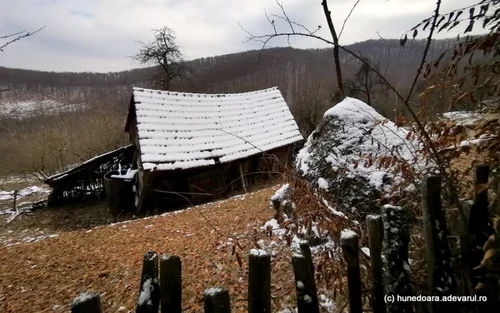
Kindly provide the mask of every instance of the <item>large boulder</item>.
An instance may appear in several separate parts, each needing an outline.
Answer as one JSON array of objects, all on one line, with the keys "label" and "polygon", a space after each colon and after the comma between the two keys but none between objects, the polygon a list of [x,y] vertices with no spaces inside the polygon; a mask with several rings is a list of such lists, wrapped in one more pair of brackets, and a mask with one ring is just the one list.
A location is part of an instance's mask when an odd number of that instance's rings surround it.
[{"label": "large boulder", "polygon": [[397,127],[377,112],[373,108],[359,100],[352,98],[346,98],[326,112],[320,125],[309,137],[303,148],[298,153],[296,163],[296,169],[299,175],[303,177],[316,187],[320,189],[327,199],[337,206],[337,210],[347,213],[354,213],[357,218],[363,218],[370,213],[378,213],[380,209],[380,199],[382,194],[387,195],[394,191],[393,185],[401,183],[400,167],[402,163],[412,164],[416,149],[412,145],[406,138],[408,134],[407,130]]}]

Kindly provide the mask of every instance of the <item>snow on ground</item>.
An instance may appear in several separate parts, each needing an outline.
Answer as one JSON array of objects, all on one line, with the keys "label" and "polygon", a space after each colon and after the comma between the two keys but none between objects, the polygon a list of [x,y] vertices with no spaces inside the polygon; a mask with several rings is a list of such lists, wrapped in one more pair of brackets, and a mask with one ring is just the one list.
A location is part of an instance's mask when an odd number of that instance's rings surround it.
[{"label": "snow on ground", "polygon": [[[51,189],[46,187],[33,186],[29,186],[18,191],[17,198],[18,199],[34,194],[46,194],[50,193]],[[13,200],[14,198],[14,190],[0,190],[0,200]]]},{"label": "snow on ground", "polygon": [[85,108],[85,104],[66,104],[50,99],[48,100],[11,101],[0,103],[0,116],[5,116],[19,118],[24,118],[33,116],[38,115],[54,115],[58,113],[65,112],[76,112],[80,111]]},{"label": "snow on ground", "polygon": [[440,116],[444,119],[454,120],[458,125],[469,126],[471,126],[475,124],[482,116],[482,114],[477,112],[465,111],[453,111],[451,112],[444,113]]}]

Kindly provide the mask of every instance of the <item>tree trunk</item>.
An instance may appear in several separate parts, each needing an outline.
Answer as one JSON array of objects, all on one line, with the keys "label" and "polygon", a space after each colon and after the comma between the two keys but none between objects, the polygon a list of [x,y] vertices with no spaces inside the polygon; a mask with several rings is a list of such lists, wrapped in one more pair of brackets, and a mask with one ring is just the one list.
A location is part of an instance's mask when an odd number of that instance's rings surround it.
[{"label": "tree trunk", "polygon": [[339,49],[338,38],[331,16],[331,11],[329,10],[327,0],[322,0],[322,4],[325,16],[327,20],[328,26],[333,39],[334,45],[333,51],[337,80],[338,90],[340,95],[344,100],[345,96],[346,98],[343,84],[342,73],[340,64],[339,53]]}]

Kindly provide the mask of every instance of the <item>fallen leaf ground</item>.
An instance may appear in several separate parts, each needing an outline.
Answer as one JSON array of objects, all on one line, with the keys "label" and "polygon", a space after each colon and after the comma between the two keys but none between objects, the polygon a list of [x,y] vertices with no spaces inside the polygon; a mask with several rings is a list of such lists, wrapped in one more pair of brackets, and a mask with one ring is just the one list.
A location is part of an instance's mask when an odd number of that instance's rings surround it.
[{"label": "fallen leaf ground", "polygon": [[[68,312],[73,298],[83,291],[101,292],[104,312],[133,311],[138,297],[142,258],[145,252],[153,250],[161,254],[168,253],[180,256],[182,260],[183,298],[184,312],[201,312],[203,303],[202,292],[205,288],[216,286],[229,288],[233,312],[244,312],[246,308],[246,292],[247,286],[246,251],[252,247],[249,234],[273,216],[274,210],[267,204],[277,186],[245,195],[168,214],[155,216],[107,226],[60,233],[58,237],[50,238],[34,243],[23,243],[11,246],[0,246],[0,311],[7,312]],[[294,288],[290,262],[279,257],[273,259],[273,311],[280,309],[285,299],[291,300]],[[232,249],[231,242],[239,241],[244,251],[240,252],[244,265],[240,267],[235,256],[231,255]]]}]

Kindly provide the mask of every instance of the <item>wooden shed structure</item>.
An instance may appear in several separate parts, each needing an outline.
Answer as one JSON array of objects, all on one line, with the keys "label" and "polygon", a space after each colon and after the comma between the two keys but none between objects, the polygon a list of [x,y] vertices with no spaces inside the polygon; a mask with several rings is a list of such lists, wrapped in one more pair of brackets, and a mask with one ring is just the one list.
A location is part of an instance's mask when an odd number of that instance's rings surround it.
[{"label": "wooden shed structure", "polygon": [[243,188],[257,176],[249,173],[268,172],[272,169],[273,163],[268,161],[275,156],[283,165],[291,161],[291,145],[303,140],[296,123],[280,91],[276,87],[252,92],[224,94],[203,94],[153,90],[141,88],[133,88],[127,119],[125,125],[125,132],[129,133],[131,143],[137,148],[132,167],[138,170],[135,187],[137,209],[141,211],[154,205],[162,206],[172,202],[180,201],[201,202],[210,200],[228,191],[229,188]]},{"label": "wooden shed structure", "polygon": [[48,177],[44,182],[53,188],[48,200],[48,205],[51,206],[68,203],[73,200],[77,202],[84,202],[89,199],[93,199],[97,198],[101,199],[105,197],[104,181],[103,179],[105,174],[110,171],[116,170],[121,166],[125,167],[131,164],[135,149],[135,146],[131,144],[94,157],[64,172]]}]

